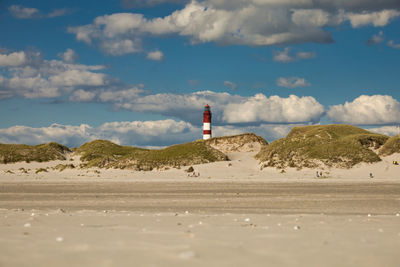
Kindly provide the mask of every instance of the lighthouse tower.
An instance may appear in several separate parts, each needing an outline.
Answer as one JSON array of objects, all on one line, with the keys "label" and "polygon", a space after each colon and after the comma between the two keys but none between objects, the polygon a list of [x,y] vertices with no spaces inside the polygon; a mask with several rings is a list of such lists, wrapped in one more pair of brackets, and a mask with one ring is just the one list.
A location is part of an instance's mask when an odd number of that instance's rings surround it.
[{"label": "lighthouse tower", "polygon": [[211,138],[212,137],[211,130],[211,120],[212,114],[211,116],[210,106],[207,104],[205,107],[203,115],[203,139],[206,140]]}]

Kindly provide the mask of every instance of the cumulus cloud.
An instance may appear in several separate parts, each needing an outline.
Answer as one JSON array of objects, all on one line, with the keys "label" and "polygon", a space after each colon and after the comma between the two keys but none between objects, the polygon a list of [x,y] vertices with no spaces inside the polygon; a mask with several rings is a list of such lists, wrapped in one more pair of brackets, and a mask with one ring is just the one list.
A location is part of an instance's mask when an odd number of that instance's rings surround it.
[{"label": "cumulus cloud", "polygon": [[388,40],[388,44],[387,42],[388,46],[389,46],[396,49],[400,49],[400,43],[396,43],[392,40],[390,40],[389,42]]},{"label": "cumulus cloud", "polygon": [[231,103],[227,105],[223,112],[223,120],[228,123],[278,123],[295,123],[318,122],[324,113],[324,107],[312,97],[299,97],[291,94],[288,98],[282,98],[278,96],[271,96],[269,98],[262,94],[258,94],[253,97],[248,98],[240,103]]},{"label": "cumulus cloud", "polygon": [[[115,87],[125,88],[128,87],[103,73],[97,72],[106,68],[101,65],[87,65],[70,63],[75,54],[68,50],[64,53],[60,54],[64,59],[64,61],[56,60],[46,60],[42,58],[39,52],[32,52],[22,51],[5,54],[0,54],[0,68],[2,68],[2,77],[0,85],[0,99],[15,96],[20,96],[28,98],[52,98],[60,96],[63,94],[70,94],[77,90],[101,90],[107,87],[111,89]],[[74,95],[72,99],[78,99]]]},{"label": "cumulus cloud", "polygon": [[100,46],[101,49],[109,54],[116,56],[118,56],[130,53],[134,53],[142,51],[141,44],[140,40],[134,40],[124,39],[122,40],[105,40]]},{"label": "cumulus cloud", "polygon": [[70,12],[70,10],[66,8],[59,9],[55,9],[49,13],[47,14],[43,14],[38,8],[23,7],[19,5],[10,5],[8,9],[12,16],[19,19],[23,19],[44,18],[52,18],[62,16]]},{"label": "cumulus cloud", "polygon": [[62,59],[64,62],[69,63],[73,63],[78,60],[79,57],[77,53],[72,49],[68,48],[65,52],[61,53],[58,54],[58,57]]},{"label": "cumulus cloud", "polygon": [[95,73],[90,71],[86,71],[75,69],[70,69],[52,76],[49,79],[54,85],[59,86],[66,86],[70,87],[77,86],[101,86],[105,85],[106,79],[106,75],[102,73]]},{"label": "cumulus cloud", "polygon": [[27,59],[25,53],[26,52],[21,51],[19,52],[15,52],[8,54],[0,54],[0,67],[15,67],[20,66],[25,64]]},{"label": "cumulus cloud", "polygon": [[293,55],[291,54],[291,50],[288,46],[281,51],[275,51],[273,56],[273,60],[277,62],[283,63],[287,63],[295,61],[305,59],[309,59],[317,57],[315,56],[317,55],[313,52],[308,52],[300,51],[296,53]]},{"label": "cumulus cloud", "polygon": [[151,60],[158,61],[159,61],[163,60],[164,56],[164,55],[161,51],[157,50],[147,53],[147,58]]},{"label": "cumulus cloud", "polygon": [[376,128],[371,128],[367,129],[367,130],[381,134],[388,135],[388,136],[392,136],[400,134],[400,131],[399,126],[384,126]]},{"label": "cumulus cloud", "polygon": [[228,87],[233,90],[236,90],[237,88],[237,84],[230,81],[224,81],[224,86]]},{"label": "cumulus cloud", "polygon": [[385,37],[383,33],[383,31],[379,31],[379,33],[375,35],[374,35],[369,39],[367,41],[367,45],[372,45],[382,43],[384,41]]},{"label": "cumulus cloud", "polygon": [[34,8],[22,7],[19,5],[11,5],[8,9],[11,14],[15,17],[21,19],[27,19],[37,17],[40,15],[40,11],[38,9]]},{"label": "cumulus cloud", "polygon": [[400,12],[396,10],[381,10],[383,11],[372,12],[354,13],[350,13],[347,15],[349,19],[352,26],[356,28],[359,27],[367,25],[371,25],[371,24],[376,27],[380,26],[384,26],[388,24],[390,21],[399,16],[400,16]]},{"label": "cumulus cloud", "polygon": [[92,134],[93,128],[88,125],[84,124],[79,126],[61,125],[57,124],[53,124],[48,127],[44,127],[36,128],[25,126],[15,126],[8,128],[4,129],[0,129],[0,143],[23,144],[28,144],[33,145],[55,141],[56,142],[70,146],[77,146],[85,142],[90,141],[94,138]]},{"label": "cumulus cloud", "polygon": [[292,95],[287,98],[281,98],[277,96],[272,96],[269,98],[262,94],[258,94],[252,97],[245,97],[238,95],[232,95],[226,92],[220,93],[209,91],[202,91],[186,94],[175,94],[171,93],[151,94],[147,91],[139,87],[134,87],[124,90],[98,90],[91,93],[84,91],[76,92],[70,99],[74,101],[94,101],[112,104],[116,109],[120,109],[171,116],[191,123],[198,126],[202,124],[202,119],[201,115],[205,105],[210,104],[213,114],[213,121],[215,125],[239,124],[256,125],[263,123],[290,123],[317,122],[324,113],[324,108],[312,97],[299,97]]},{"label": "cumulus cloud", "polygon": [[[384,0],[377,3],[370,0],[349,1],[337,0],[328,1],[324,0],[308,1],[242,0],[213,0],[197,1],[193,0],[180,9],[164,17],[147,18],[137,13],[119,13],[97,17],[91,24],[69,28],[69,32],[75,34],[77,39],[89,43],[95,43],[107,53],[115,54],[115,46],[119,47],[123,44],[130,49],[124,49],[122,53],[130,53],[143,52],[139,49],[142,39],[148,36],[180,35],[189,38],[192,43],[199,43],[212,42],[224,45],[241,45],[260,46],[314,42],[319,43],[333,43],[332,35],[326,30],[328,26],[339,26],[349,20],[354,29],[366,25],[384,26],[399,15],[400,3],[395,0]],[[166,2],[165,0],[145,1],[151,3]],[[133,1],[134,5],[144,1]],[[132,41],[129,45],[127,40]],[[309,55],[302,54],[308,58]]]},{"label": "cumulus cloud", "polygon": [[329,109],[327,113],[328,117],[335,123],[343,123],[359,125],[375,125],[394,124],[400,122],[400,103],[391,96],[385,95],[376,95],[370,96],[366,95],[362,95],[351,102],[347,102],[343,104],[332,106]]},{"label": "cumulus cloud", "polygon": [[222,123],[222,113],[225,106],[230,103],[236,103],[242,101],[244,97],[237,95],[232,95],[228,93],[218,93],[210,91],[202,91],[186,94],[175,94],[171,93],[151,94],[143,94],[138,97],[130,98],[121,98],[115,99],[112,94],[107,102],[111,103],[117,108],[130,110],[140,112],[148,112],[168,116],[172,116],[192,123],[199,126],[202,122],[202,117],[198,115],[202,113],[205,105],[209,104],[212,108],[214,112],[213,119],[216,123]]},{"label": "cumulus cloud", "polygon": [[71,12],[72,11],[66,8],[61,8],[63,9],[54,9],[53,11],[46,15],[49,18],[51,18],[63,16]]},{"label": "cumulus cloud", "polygon": [[[86,142],[98,139],[105,139],[121,145],[128,145],[146,147],[157,147],[193,141],[202,138],[202,129],[187,122],[167,119],[168,120],[148,121],[107,122],[98,127],[94,127],[84,124],[77,126],[53,124],[48,127],[43,127],[37,128],[25,126],[15,126],[4,129],[0,129],[0,143],[13,143],[34,145],[43,143],[56,142],[72,147],[77,147]],[[294,125],[271,125],[264,124],[257,126],[219,126],[213,127],[213,136],[222,136],[239,134],[252,132],[262,136],[269,141],[284,137]]]},{"label": "cumulus cloud", "polygon": [[50,142],[54,141],[72,147],[79,146],[85,142],[97,139],[106,139],[119,144],[125,145],[148,146],[164,146],[182,142],[191,141],[201,138],[201,129],[183,121],[165,120],[157,121],[144,121],[122,122],[116,122],[104,123],[98,127],[94,127],[84,124],[77,126],[54,124],[48,127],[35,128],[26,126],[15,126],[5,129],[0,129],[0,143],[22,143],[31,145]]},{"label": "cumulus cloud", "polygon": [[310,86],[311,84],[307,82],[304,78],[296,77],[281,77],[277,79],[277,85],[283,87],[289,88],[302,87]]},{"label": "cumulus cloud", "polygon": [[76,91],[70,96],[70,100],[76,102],[87,102],[92,101],[95,99],[96,95],[96,93],[80,89]]}]

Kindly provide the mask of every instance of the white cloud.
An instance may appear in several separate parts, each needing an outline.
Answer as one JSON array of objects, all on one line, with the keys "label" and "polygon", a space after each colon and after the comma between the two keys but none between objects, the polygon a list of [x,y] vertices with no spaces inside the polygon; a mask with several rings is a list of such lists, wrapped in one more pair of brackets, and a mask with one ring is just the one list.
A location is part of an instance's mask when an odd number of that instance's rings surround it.
[{"label": "white cloud", "polygon": [[231,88],[232,90],[236,90],[238,86],[237,85],[237,84],[230,81],[224,81],[224,86]]},{"label": "white cloud", "polygon": [[102,86],[106,84],[106,75],[101,73],[96,73],[88,71],[79,70],[75,69],[71,69],[57,74],[50,77],[49,79],[54,85],[59,86]]},{"label": "white cloud", "polygon": [[[280,1],[272,0],[213,0],[197,1],[193,0],[180,9],[164,17],[146,18],[142,14],[132,13],[119,13],[97,17],[92,24],[69,28],[69,32],[74,33],[77,39],[88,43],[95,43],[108,53],[116,54],[107,50],[114,47],[113,43],[120,47],[121,40],[130,40],[135,44],[141,44],[141,40],[147,36],[178,35],[188,37],[192,43],[199,43],[212,42],[225,45],[241,45],[260,46],[284,44],[292,44],[312,42],[321,43],[330,43],[334,41],[326,28],[330,26],[338,26],[349,20],[353,28],[368,25],[383,26],[399,15],[400,3],[396,0],[383,0],[378,3],[371,0],[348,1],[338,0],[295,1],[291,0]],[[143,52],[139,49],[125,49],[125,53]],[[131,47],[139,47],[135,45]]]},{"label": "white cloud", "polygon": [[95,99],[96,95],[96,93],[88,91],[86,91],[81,89],[74,92],[73,93],[70,97],[71,102],[72,101],[79,102],[85,102],[92,101]]},{"label": "white cloud", "polygon": [[58,57],[62,59],[64,62],[69,63],[74,63],[79,57],[77,53],[72,49],[68,48],[65,52],[61,53],[58,54]]},{"label": "white cloud", "polygon": [[44,79],[39,73],[39,75],[28,77],[15,76],[9,79],[8,80],[8,88],[18,94],[27,98],[52,98],[60,96],[61,93],[59,89],[51,84],[47,79]]},{"label": "white cloud", "polygon": [[[112,122],[104,123],[98,127],[94,127],[84,124],[77,126],[54,124],[48,127],[43,127],[37,128],[25,126],[15,126],[4,129],[0,129],[0,143],[13,143],[34,145],[43,143],[56,142],[72,147],[77,147],[86,142],[98,139],[105,139],[121,145],[128,145],[145,147],[152,146],[156,147],[188,142],[200,139],[202,138],[202,129],[184,121],[169,120]],[[216,126],[212,128],[213,136],[224,136],[252,132],[262,136],[269,141],[284,137],[294,125],[267,125],[263,124],[258,126]]]},{"label": "white cloud", "polygon": [[312,97],[299,97],[291,94],[288,98],[282,98],[278,96],[271,96],[269,98],[262,94],[258,94],[253,97],[248,98],[240,103],[232,103],[227,105],[224,110],[223,119],[226,123],[297,123],[318,122],[324,113],[324,107]]},{"label": "white cloud", "polygon": [[19,52],[15,52],[8,54],[0,54],[0,67],[15,67],[20,66],[25,64],[27,60],[25,53],[26,52],[21,51]]},{"label": "white cloud", "polygon": [[43,14],[38,8],[23,7],[19,5],[10,5],[8,9],[12,16],[19,19],[32,19],[37,18],[35,19],[42,18],[52,18],[62,16],[63,16],[71,11],[70,10],[66,8],[59,9],[55,9],[51,12],[47,14]]},{"label": "white cloud", "polygon": [[98,127],[94,127],[84,124],[77,126],[54,124],[48,127],[35,128],[26,126],[15,126],[5,129],[0,129],[0,143],[12,143],[37,144],[50,142],[54,141],[72,147],[79,146],[85,142],[97,139],[106,139],[119,144],[125,145],[148,146],[159,146],[168,145],[195,140],[201,138],[201,128],[192,126],[191,124],[182,121],[166,120],[152,121],[115,122],[105,123]]},{"label": "white cloud", "polygon": [[164,55],[161,51],[157,50],[150,52],[147,54],[147,58],[151,60],[158,61],[159,61],[163,60],[164,56]]},{"label": "white cloud", "polygon": [[279,51],[275,51],[273,56],[273,60],[277,62],[283,63],[287,63],[295,61],[305,59],[309,59],[317,57],[315,56],[317,55],[313,52],[308,52],[300,51],[298,52],[294,55],[291,54],[291,49],[288,47],[287,47],[283,49],[285,50]]},{"label": "white cloud", "polygon": [[[105,74],[96,72],[104,69],[105,67],[101,65],[90,65],[76,64],[65,62],[73,60],[74,52],[68,50],[64,53],[60,54],[67,61],[53,60],[46,60],[41,57],[39,52],[30,52],[23,51],[6,54],[0,54],[0,67],[2,67],[2,80],[0,86],[0,99],[15,96],[20,96],[28,98],[52,98],[72,93],[76,90],[84,90],[91,89],[102,90],[106,87],[111,90],[117,88],[122,89],[128,87],[115,79],[112,79]],[[78,99],[75,95],[70,99]]]},{"label": "white cloud", "polygon": [[345,123],[359,125],[375,125],[394,124],[400,122],[400,103],[391,96],[385,95],[372,95],[374,96],[361,95],[361,96],[353,100],[353,102],[347,102],[343,105],[339,105],[331,106],[327,114],[332,121],[338,123]]},{"label": "white cloud", "polygon": [[316,57],[316,53],[314,52],[297,52],[296,54],[296,58],[299,59],[309,59],[314,58]]},{"label": "white cloud", "polygon": [[295,58],[290,55],[290,48],[286,47],[283,51],[277,51],[274,53],[273,60],[277,62],[279,62],[286,63],[291,62],[295,60]]},{"label": "white cloud", "polygon": [[292,21],[291,12],[285,8],[259,8],[252,4],[233,10],[217,9],[211,3],[191,1],[183,9],[175,11],[168,16],[151,19],[144,18],[142,14],[122,13],[102,16],[95,19],[93,24],[69,28],[69,32],[76,34],[76,39],[89,43],[94,41],[104,48],[104,43],[117,42],[122,38],[128,38],[132,40],[138,40],[147,35],[159,36],[169,34],[175,34],[189,37],[193,43],[215,42],[221,44],[259,45],[259,46],[290,43],[313,42],[332,42],[331,35],[315,25],[306,27],[297,25]]},{"label": "white cloud", "polygon": [[101,91],[99,94],[99,100],[102,102],[108,102],[119,103],[130,102],[134,101],[139,98],[141,94],[145,92],[144,90],[138,87],[134,87],[127,89],[123,90],[105,91]]},{"label": "white cloud", "polygon": [[20,5],[11,5],[8,9],[13,16],[20,19],[28,19],[32,18],[37,17],[40,15],[40,11],[38,9],[34,8],[21,7]]},{"label": "white cloud", "polygon": [[[257,125],[261,123],[298,123],[319,121],[324,112],[324,108],[313,97],[298,97],[293,95],[288,98],[281,98],[277,96],[272,96],[268,98],[261,93],[252,97],[245,97],[238,95],[232,95],[226,92],[220,93],[209,91],[201,91],[188,94],[174,94],[170,93],[156,94],[150,94],[141,88],[136,87],[127,90],[101,91],[96,93],[94,100],[96,101],[113,104],[116,109],[124,109],[139,112],[145,112],[175,117],[191,123],[194,125],[201,125],[202,121],[201,115],[205,105],[210,104],[213,114],[213,121],[215,125],[226,125],[230,123]],[[74,100],[79,101],[80,97],[75,97]]]},{"label": "white cloud", "polygon": [[104,51],[112,55],[118,56],[130,53],[134,53],[139,52],[142,50],[140,40],[132,41],[134,40],[125,39],[123,40],[104,40],[100,47]]},{"label": "white cloud", "polygon": [[8,128],[4,129],[0,129],[0,143],[27,144],[34,145],[44,143],[52,142],[56,142],[67,145],[72,146],[77,146],[94,138],[92,134],[93,128],[88,125],[84,124],[79,126],[61,125],[57,124],[53,124],[48,127],[35,128],[26,126],[15,126]]},{"label": "white cloud", "polygon": [[350,13],[347,15],[349,19],[352,26],[356,28],[359,27],[372,24],[372,25],[376,27],[381,26],[386,26],[390,21],[399,16],[400,16],[400,12],[396,10],[384,10],[380,11],[374,12]]},{"label": "white cloud", "polygon": [[46,16],[49,18],[51,18],[63,16],[70,12],[70,10],[66,8],[62,8],[60,9],[55,9]]},{"label": "white cloud", "polygon": [[379,33],[375,35],[374,35],[369,39],[367,40],[367,44],[370,45],[378,44],[383,42],[385,38],[384,33],[383,35],[383,31],[379,31]]},{"label": "white cloud", "polygon": [[201,115],[205,105],[209,104],[215,112],[212,119],[216,122],[221,122],[222,111],[227,104],[239,102],[246,98],[238,95],[232,95],[228,93],[218,93],[210,91],[201,91],[188,94],[176,94],[168,93],[156,94],[142,95],[133,99],[122,99],[122,101],[111,99],[108,102],[115,105],[116,108],[131,110],[141,112],[149,112],[179,118],[197,125],[202,124],[202,119]]},{"label": "white cloud", "polygon": [[387,46],[389,46],[396,49],[400,49],[400,43],[396,43],[392,40],[389,40],[387,44],[389,45]]},{"label": "white cloud", "polygon": [[381,127],[375,128],[371,128],[367,129],[367,130],[381,134],[388,135],[388,136],[392,136],[400,134],[399,126],[383,126]]},{"label": "white cloud", "polygon": [[277,85],[283,87],[289,88],[302,87],[310,86],[311,84],[307,82],[304,78],[296,77],[281,77],[277,79]]}]

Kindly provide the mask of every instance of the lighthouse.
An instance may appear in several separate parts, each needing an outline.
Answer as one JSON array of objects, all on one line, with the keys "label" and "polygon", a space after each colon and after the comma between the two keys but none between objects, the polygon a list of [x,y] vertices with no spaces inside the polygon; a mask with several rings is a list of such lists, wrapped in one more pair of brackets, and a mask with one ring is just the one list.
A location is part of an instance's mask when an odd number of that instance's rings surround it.
[{"label": "lighthouse", "polygon": [[205,107],[203,115],[203,139],[206,140],[211,138],[212,137],[211,130],[211,120],[212,114],[211,116],[210,106],[207,104]]}]

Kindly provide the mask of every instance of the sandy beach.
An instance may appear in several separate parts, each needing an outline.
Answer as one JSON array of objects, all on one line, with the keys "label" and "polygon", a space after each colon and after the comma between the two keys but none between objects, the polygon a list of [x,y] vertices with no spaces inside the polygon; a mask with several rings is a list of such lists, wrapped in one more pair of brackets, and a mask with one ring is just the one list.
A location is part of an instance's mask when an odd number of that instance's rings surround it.
[{"label": "sandy beach", "polygon": [[[52,168],[61,162],[35,163],[20,163],[1,165],[0,188],[0,266],[69,266],[73,265],[100,266],[242,266],[398,266],[400,242],[400,180],[397,175],[399,168],[390,162],[399,155],[393,155],[374,165],[361,165],[349,170],[337,169],[323,170],[325,177],[316,178],[312,169],[299,171],[288,169],[283,173],[276,169],[260,169],[257,162],[252,157],[255,153],[231,153],[231,162],[221,162],[193,166],[202,175],[189,178],[182,168],[163,171],[139,172],[111,169],[69,169],[61,172]],[[35,169],[48,167],[48,171],[35,174]],[[67,161],[79,165],[77,157]],[[368,176],[369,172],[374,172],[374,179]],[[25,174],[19,168],[30,169]]]}]

